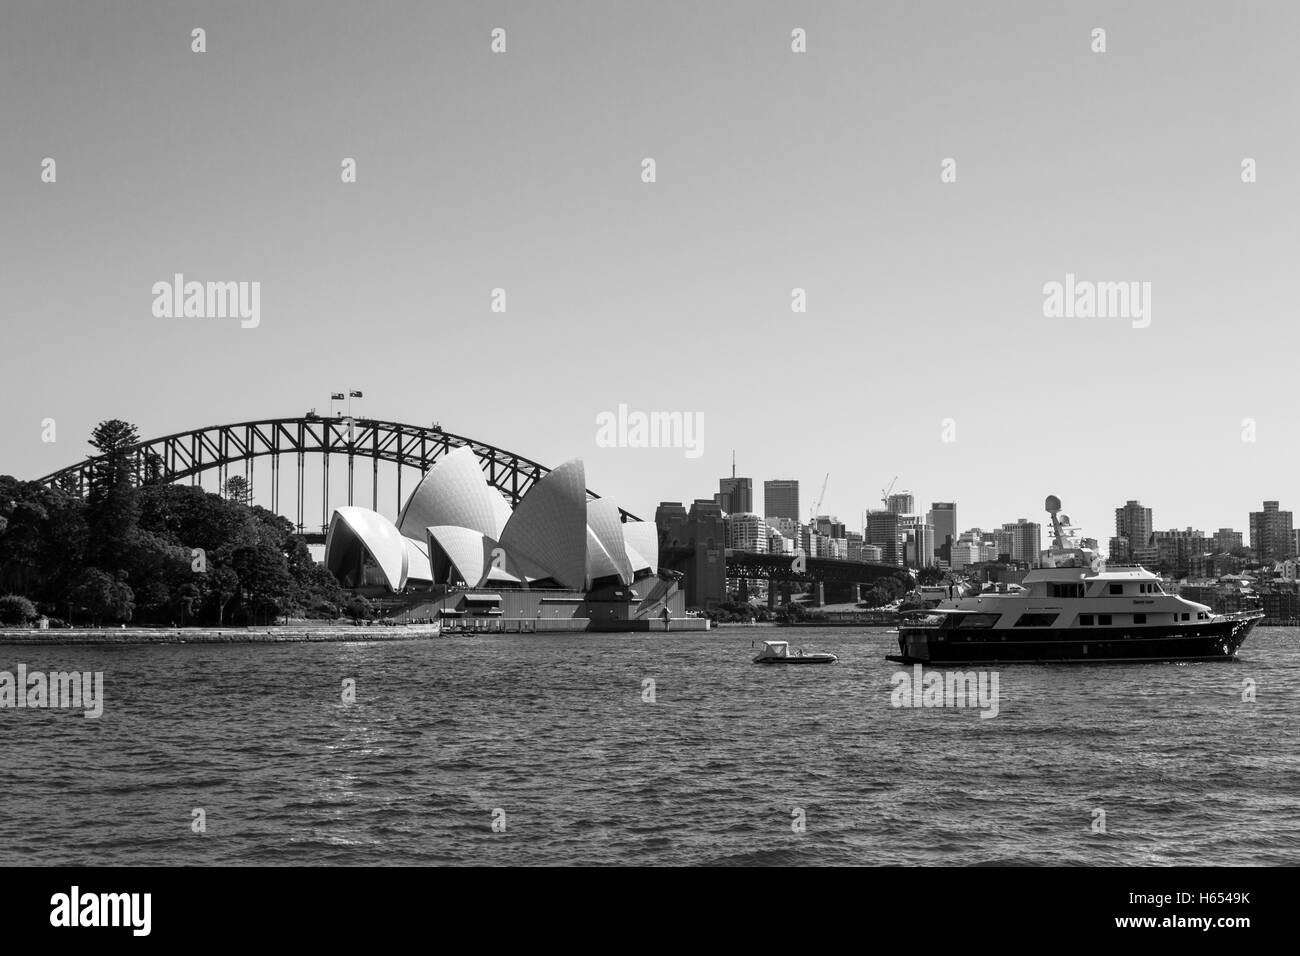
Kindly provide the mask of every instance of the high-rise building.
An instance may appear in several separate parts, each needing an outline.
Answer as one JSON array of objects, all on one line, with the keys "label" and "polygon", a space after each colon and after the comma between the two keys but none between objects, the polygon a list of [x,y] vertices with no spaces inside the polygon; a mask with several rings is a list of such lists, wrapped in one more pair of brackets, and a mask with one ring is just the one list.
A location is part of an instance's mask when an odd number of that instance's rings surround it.
[{"label": "high-rise building", "polygon": [[820,515],[814,519],[813,524],[819,534],[832,538],[845,538],[845,525],[834,516]]},{"label": "high-rise building", "polygon": [[1294,553],[1292,512],[1279,510],[1279,501],[1263,501],[1263,512],[1250,512],[1250,538],[1251,546],[1260,560],[1282,560]]},{"label": "high-rise building", "polygon": [[927,523],[931,525],[934,531],[935,548],[938,556],[947,560],[946,550],[957,537],[956,506],[955,502],[932,502],[927,518]]},{"label": "high-rise building", "polygon": [[934,544],[934,529],[928,524],[916,524],[906,532],[904,547],[905,561],[908,567],[917,568],[934,566],[936,560]]},{"label": "high-rise building", "polygon": [[909,514],[915,512],[915,497],[909,492],[904,491],[899,493],[891,494],[887,497],[886,509],[890,512],[897,514]]},{"label": "high-rise building", "polygon": [[1154,551],[1154,565],[1166,567],[1180,577],[1190,573],[1193,557],[1205,553],[1211,546],[1211,540],[1202,532],[1189,527],[1183,530],[1153,531],[1151,538],[1151,547]]},{"label": "high-rise building", "polygon": [[761,553],[768,552],[769,538],[773,533],[762,517],[752,513],[734,513],[728,515],[726,520],[727,530],[727,547],[737,550]]},{"label": "high-rise building", "polygon": [[1026,563],[1031,568],[1039,566],[1041,549],[1041,525],[1020,517],[1017,522],[1004,524],[1002,530],[1007,535],[1009,547],[1008,551],[1011,561]]},{"label": "high-rise building", "polygon": [[967,540],[960,540],[952,542],[950,568],[959,569],[978,563],[981,559],[981,546],[978,542]]},{"label": "high-rise building", "polygon": [[719,479],[719,491],[715,499],[724,512],[729,514],[736,513],[749,513],[753,512],[752,501],[752,479],[743,477],[732,476]]},{"label": "high-rise building", "polygon": [[1226,554],[1243,547],[1243,533],[1229,528],[1220,528],[1213,534],[1212,541],[1213,552],[1217,554]]},{"label": "high-rise building", "polygon": [[888,511],[872,511],[867,513],[867,525],[865,531],[865,539],[867,543],[881,548],[883,563],[898,565],[902,563],[902,556],[899,537],[900,514]]},{"label": "high-rise building", "polygon": [[777,479],[764,481],[764,515],[769,518],[786,518],[799,521],[799,481],[791,479]]},{"label": "high-rise building", "polygon": [[1147,547],[1153,529],[1152,520],[1152,509],[1141,506],[1139,501],[1129,499],[1124,506],[1116,509],[1116,529],[1115,538],[1127,538],[1127,553],[1117,554],[1112,551],[1110,557],[1112,561],[1132,561],[1138,552]]}]

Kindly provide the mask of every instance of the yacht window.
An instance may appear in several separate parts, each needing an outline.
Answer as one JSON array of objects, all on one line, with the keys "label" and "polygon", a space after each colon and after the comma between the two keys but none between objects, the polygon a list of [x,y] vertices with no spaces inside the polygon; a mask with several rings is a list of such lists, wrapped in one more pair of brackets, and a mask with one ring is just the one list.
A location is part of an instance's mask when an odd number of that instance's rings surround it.
[{"label": "yacht window", "polygon": [[1133,624],[1146,624],[1146,613],[1135,613],[1133,616]]},{"label": "yacht window", "polygon": [[1189,621],[1189,613],[1184,611],[1181,615],[1181,620],[1185,621]]},{"label": "yacht window", "polygon": [[1109,626],[1112,622],[1112,616],[1108,614],[1098,615],[1098,625]]},{"label": "yacht window", "polygon": [[991,613],[989,614],[971,614],[962,616],[958,624],[958,629],[984,629],[991,628],[999,618],[1000,614]]},{"label": "yacht window", "polygon": [[1046,627],[1051,625],[1055,621],[1057,614],[1053,612],[1049,613],[1038,613],[1028,612],[1021,615],[1015,623],[1014,627]]},{"label": "yacht window", "polygon": [[1118,595],[1123,594],[1123,584],[1109,584],[1109,594],[1114,595]]},{"label": "yacht window", "polygon": [[1094,624],[1093,615],[1089,614],[1081,614],[1079,617],[1079,624],[1082,626],[1090,626]]},{"label": "yacht window", "polygon": [[1085,596],[1085,586],[1081,583],[1070,583],[1068,584],[1053,584],[1051,587],[1051,596],[1059,598],[1079,598]]}]

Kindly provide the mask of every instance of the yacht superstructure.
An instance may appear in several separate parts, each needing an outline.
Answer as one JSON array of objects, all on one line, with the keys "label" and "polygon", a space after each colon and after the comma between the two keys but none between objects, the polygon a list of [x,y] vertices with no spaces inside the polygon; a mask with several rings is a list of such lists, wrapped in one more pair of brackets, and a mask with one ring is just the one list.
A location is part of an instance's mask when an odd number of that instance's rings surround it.
[{"label": "yacht superstructure", "polygon": [[1221,660],[1232,659],[1263,612],[1216,615],[1207,607],[1165,592],[1158,576],[1138,566],[1107,566],[1096,554],[1092,543],[1075,537],[1055,495],[1045,502],[1053,523],[1053,546],[1041,554],[1042,567],[1029,571],[1017,591],[1007,590],[945,600],[930,610],[906,614],[898,628],[900,653],[888,659],[904,663],[941,664]]}]

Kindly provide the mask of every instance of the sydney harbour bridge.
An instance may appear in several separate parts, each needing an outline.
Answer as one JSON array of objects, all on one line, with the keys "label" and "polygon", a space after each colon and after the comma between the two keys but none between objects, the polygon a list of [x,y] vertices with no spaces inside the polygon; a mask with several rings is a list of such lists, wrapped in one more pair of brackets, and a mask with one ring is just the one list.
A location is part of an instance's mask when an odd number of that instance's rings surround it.
[{"label": "sydney harbour bridge", "polygon": [[[203,483],[205,476],[214,477],[218,491],[232,475],[243,475],[260,503],[290,520],[309,543],[323,543],[334,505],[366,504],[356,500],[369,484],[371,510],[386,511],[388,493],[394,493],[392,514],[396,515],[404,502],[404,478],[409,492],[438,460],[457,448],[469,447],[477,457],[486,478],[514,508],[531,487],[549,472],[551,468],[518,454],[475,439],[445,431],[437,423],[425,426],[357,417],[327,417],[309,413],[301,417],[269,419],[198,428],[138,442],[124,451],[138,483]],[[835,584],[869,583],[900,570],[896,566],[813,558],[796,564],[789,557],[727,551],[727,576],[794,584],[822,581]],[[85,496],[93,474],[106,460],[103,455],[89,458],[38,479],[40,483]],[[319,492],[320,525],[309,524],[307,502]],[[346,492],[331,483],[331,463],[346,470]],[[684,553],[669,563],[679,568],[690,559]],[[370,472],[368,483],[358,482],[358,470]],[[261,466],[262,480],[253,481],[255,467]],[[624,521],[638,519],[620,508]],[[600,497],[588,489],[590,499]]]}]

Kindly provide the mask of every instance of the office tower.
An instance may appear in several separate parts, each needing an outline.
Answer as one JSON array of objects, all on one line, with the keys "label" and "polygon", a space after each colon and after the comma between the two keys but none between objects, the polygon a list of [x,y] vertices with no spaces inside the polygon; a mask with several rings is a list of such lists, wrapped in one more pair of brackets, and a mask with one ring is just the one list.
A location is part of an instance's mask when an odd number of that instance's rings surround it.
[{"label": "office tower", "polygon": [[896,565],[901,564],[902,556],[899,537],[899,514],[887,511],[872,511],[867,513],[867,526],[865,530],[866,543],[881,547],[883,563]]},{"label": "office tower", "polygon": [[904,546],[905,560],[908,567],[918,568],[934,566],[936,560],[934,542],[934,529],[928,524],[917,524],[907,530]]},{"label": "office tower", "polygon": [[799,481],[791,479],[777,479],[764,481],[764,516],[770,518],[787,518],[796,521],[800,521],[799,506]]},{"label": "office tower", "polygon": [[927,523],[933,527],[936,555],[949,561],[948,548],[957,537],[956,506],[955,502],[933,502],[927,516]]},{"label": "office tower", "polygon": [[729,514],[736,513],[752,513],[752,479],[744,477],[733,476],[729,477],[724,477],[719,480],[719,492],[714,498],[724,512]]}]

